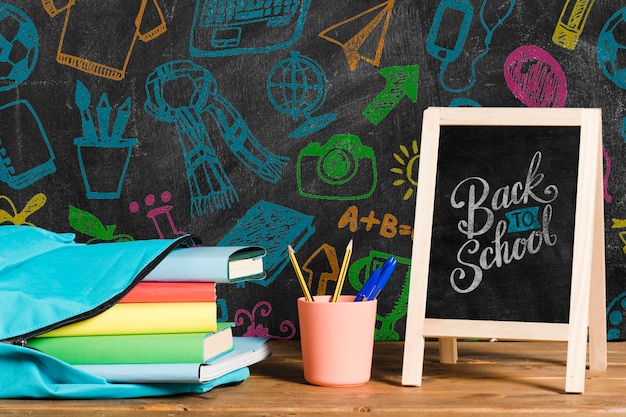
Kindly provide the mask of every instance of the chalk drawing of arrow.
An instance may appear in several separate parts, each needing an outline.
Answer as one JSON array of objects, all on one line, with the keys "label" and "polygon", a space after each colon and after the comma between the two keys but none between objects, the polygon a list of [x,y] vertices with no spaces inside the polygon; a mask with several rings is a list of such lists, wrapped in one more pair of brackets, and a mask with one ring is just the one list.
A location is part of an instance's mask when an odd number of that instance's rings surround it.
[{"label": "chalk drawing of arrow", "polygon": [[383,68],[378,71],[387,81],[387,85],[366,108],[362,113],[373,125],[378,125],[402,99],[406,95],[413,103],[417,102],[418,79],[419,67],[417,64],[412,66],[399,66]]},{"label": "chalk drawing of arrow", "polygon": [[[328,281],[337,281],[340,268],[336,250],[333,246],[324,243],[303,263],[302,268],[303,273],[307,275],[307,283],[309,288],[313,289],[315,275],[314,270],[317,270],[319,275],[317,282],[317,289],[313,293],[313,295],[324,295],[326,292]],[[323,269],[325,269],[323,272],[318,272]],[[314,267],[311,266],[315,263]]]}]

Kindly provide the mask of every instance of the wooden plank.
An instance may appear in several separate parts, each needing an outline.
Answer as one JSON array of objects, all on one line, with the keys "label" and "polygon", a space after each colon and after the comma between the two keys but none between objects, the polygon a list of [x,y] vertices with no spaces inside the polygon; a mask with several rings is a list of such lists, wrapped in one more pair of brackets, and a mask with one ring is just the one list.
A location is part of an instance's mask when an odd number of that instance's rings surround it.
[{"label": "wooden plank", "polygon": [[569,325],[566,323],[544,323],[522,322],[496,321],[472,320],[470,326],[468,326],[468,320],[440,319],[426,318],[424,321],[424,337],[448,337],[469,338],[490,339],[495,338],[499,339],[522,340],[567,341],[568,337]]},{"label": "wooden plank", "polygon": [[[590,288],[592,277],[593,256],[596,252],[593,247],[596,234],[604,233],[603,226],[596,231],[598,223],[595,218],[596,199],[602,198],[601,190],[596,188],[598,177],[602,178],[601,166],[598,165],[600,153],[601,134],[598,130],[601,123],[601,112],[597,109],[581,109],[581,133],[579,149],[579,159],[574,238],[571,291],[570,296],[570,314],[569,318],[570,332],[568,339],[568,350],[565,392],[580,393],[584,392],[585,370],[590,304]],[[602,309],[607,305],[603,302]]]},{"label": "wooden plank", "polygon": [[440,362],[444,363],[448,363],[452,364],[457,362],[458,358],[458,342],[456,337],[441,337],[439,340],[439,350]]},{"label": "wooden plank", "polygon": [[[429,108],[424,111],[422,138],[426,135],[432,140],[422,141],[421,145],[420,167],[418,175],[418,193],[424,197],[416,199],[414,234],[419,239],[413,239],[412,254],[426,254],[430,253],[432,233],[438,152],[439,127],[437,122],[440,117],[441,108]],[[423,366],[424,336],[424,324],[423,317],[425,317],[429,267],[429,256],[413,257],[410,272],[409,291],[407,307],[412,313],[407,315],[405,331],[404,367],[402,373],[402,382],[404,385],[421,386]]]},{"label": "wooden plank", "polygon": [[81,415],[162,417],[174,415],[267,416],[283,416],[288,415],[329,416],[362,413],[377,416],[477,416],[529,415],[536,416],[593,415],[624,415],[626,411],[626,343],[611,343],[608,350],[609,366],[606,371],[588,371],[586,377],[585,393],[581,395],[564,394],[562,388],[567,352],[567,342],[471,342],[458,340],[459,361],[453,365],[439,363],[438,342],[425,342],[424,365],[426,373],[422,387],[403,387],[401,374],[403,342],[378,342],[375,346],[371,381],[362,386],[339,389],[313,386],[304,382],[299,341],[273,343],[273,356],[251,368],[251,377],[240,385],[218,388],[201,395],[113,400],[50,401],[46,400],[0,400],[0,414],[56,416],[77,416]]},{"label": "wooden plank", "polygon": [[[580,109],[570,108],[550,108],[550,118],[545,118],[545,109],[541,108],[514,108],[490,107],[487,112],[482,108],[454,107],[441,108],[440,117],[441,125],[454,125],[473,126],[480,125],[491,126],[524,125],[547,126],[579,126],[581,123],[581,116]],[[515,117],[511,118],[512,108],[515,113]]]},{"label": "wooden plank", "polygon": [[[589,322],[589,370],[606,370],[607,364],[607,345],[606,298],[605,244],[604,227],[604,198],[597,198],[595,202],[594,230],[591,279]],[[596,193],[599,197],[603,195],[602,152],[602,144],[600,140],[596,147],[597,169],[600,173],[596,175]],[[602,137],[602,123],[597,123],[592,126],[598,131],[589,133]]]}]

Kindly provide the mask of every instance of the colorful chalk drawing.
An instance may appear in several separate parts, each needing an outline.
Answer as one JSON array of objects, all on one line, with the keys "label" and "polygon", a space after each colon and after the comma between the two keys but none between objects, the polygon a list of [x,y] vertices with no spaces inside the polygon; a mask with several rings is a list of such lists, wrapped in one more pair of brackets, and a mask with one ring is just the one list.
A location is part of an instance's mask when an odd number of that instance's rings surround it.
[{"label": "colorful chalk drawing", "polygon": [[555,44],[567,49],[571,50],[575,49],[586,23],[588,17],[595,0],[566,0],[553,34],[552,39]]},{"label": "colorful chalk drawing", "polygon": [[246,54],[257,54],[271,52],[289,47],[299,39],[304,25],[311,0],[271,0],[267,1],[249,0],[197,0],[190,36],[189,49],[191,57],[219,57]]},{"label": "colorful chalk drawing", "polygon": [[[159,66],[148,75],[145,86],[147,97],[144,107],[147,113],[160,121],[175,124],[177,131],[185,162],[187,179],[191,199],[190,216],[200,215],[220,209],[230,208],[234,202],[239,201],[238,193],[221,164],[202,117],[206,113],[215,122],[223,139],[233,154],[244,166],[264,180],[273,183],[279,182],[288,158],[274,154],[264,147],[254,135],[237,109],[223,96],[218,92],[217,82],[208,70],[188,60],[176,60]],[[165,97],[173,88],[180,100],[188,99],[188,103],[181,105],[168,103]]]},{"label": "colorful chalk drawing", "polygon": [[300,151],[296,167],[296,179],[300,195],[310,198],[332,200],[353,200],[364,199],[372,195],[377,185],[377,176],[376,159],[372,149],[362,144],[361,140],[356,135],[334,135],[323,146],[318,142],[311,142]]},{"label": "colorful chalk drawing", "polygon": [[[118,81],[125,77],[128,64],[137,40],[147,43],[166,32],[167,28],[163,14],[156,0],[124,0],[124,7],[120,7],[119,1],[106,0],[97,4],[99,19],[94,19],[94,6],[91,2],[67,1],[63,7],[58,8],[53,0],[41,0],[45,11],[52,18],[65,11],[65,18],[56,57],[57,63],[100,77]],[[129,14],[129,6],[125,3],[131,3],[136,7],[136,12]],[[116,24],[111,24],[112,19]]]},{"label": "colorful chalk drawing", "polygon": [[[340,266],[335,247],[328,244],[324,243],[307,258],[305,262],[301,264],[301,270],[305,278],[308,288],[312,295],[326,295],[329,281],[337,281],[340,270]],[[316,287],[315,291],[312,290]]]},{"label": "colorful chalk drawing", "polygon": [[123,133],[129,118],[131,107],[131,100],[129,96],[121,106],[120,106],[112,123],[111,124],[112,109],[105,92],[101,97],[96,110],[98,125],[97,130],[90,111],[91,95],[85,85],[77,80],[75,96],[75,100],[80,112],[83,132],[83,136],[74,139],[77,150],[79,165],[86,191],[86,196],[91,199],[114,199],[120,197],[123,183],[130,160],[132,149],[137,142],[135,138],[123,138]]},{"label": "colorful chalk drawing", "polygon": [[606,310],[608,320],[607,341],[623,339],[620,327],[624,320],[624,316],[626,312],[626,292],[623,292],[613,299],[609,304]]},{"label": "colorful chalk drawing", "polygon": [[387,85],[364,110],[363,114],[372,124],[377,125],[394,109],[405,96],[409,98],[413,103],[417,103],[418,82],[419,66],[413,65],[411,66],[399,66],[380,69],[379,72],[387,81]]},{"label": "colorful chalk drawing", "polygon": [[262,246],[268,250],[263,262],[267,275],[267,279],[236,283],[238,287],[244,287],[248,284],[257,284],[263,286],[268,286],[275,280],[290,261],[287,252],[287,246],[291,245],[296,252],[312,236],[316,229],[312,224],[313,217],[289,208],[265,201],[261,199],[241,217],[233,228],[218,242],[217,246],[257,245]]},{"label": "colorful chalk drawing", "polygon": [[[113,97],[113,89],[106,88],[106,83],[116,83],[114,77],[124,78],[125,82],[135,81],[135,69],[145,69],[138,58],[137,51],[152,57],[156,43],[147,38],[139,38],[142,42],[136,42],[137,33],[147,33],[143,30],[147,23],[156,21],[148,18],[148,10],[153,9],[151,16],[161,20],[159,8],[166,12],[164,0],[111,0],[102,3],[99,8],[103,22],[111,20],[106,8],[117,2],[118,8],[122,4],[145,4],[145,14],[139,23],[143,27],[138,29],[134,22],[126,27],[138,32],[127,39],[133,39],[135,55],[126,47],[119,49],[119,44],[113,45],[120,56],[114,57],[121,65],[116,65],[117,74],[104,72],[102,74],[93,74],[90,71],[95,69],[92,67],[74,69],[71,62],[57,64],[54,61],[59,46],[61,48],[63,54],[71,52],[72,44],[80,40],[75,37],[72,40],[69,31],[81,25],[89,25],[101,42],[117,42],[124,35],[107,37],[102,31],[98,32],[98,23],[80,18],[81,8],[84,13],[88,7],[86,3],[76,0],[43,0],[40,2],[9,2],[18,6],[30,15],[42,35],[40,44],[35,26],[30,19],[21,15],[19,8],[0,3],[0,91],[4,92],[6,99],[0,100],[0,118],[5,125],[0,133],[0,224],[19,224],[27,226],[43,223],[54,226],[68,221],[67,205],[61,210],[60,219],[53,220],[52,203],[56,196],[49,192],[67,173],[61,174],[62,170],[77,163],[87,171],[91,166],[90,159],[72,159],[72,151],[79,153],[78,158],[82,158],[83,149],[78,144],[72,145],[72,141],[77,136],[94,138],[97,141],[113,137],[113,126],[117,108],[125,108],[124,100],[128,94],[136,101],[143,93],[137,95],[129,91],[120,100],[107,101]],[[370,64],[376,67],[419,62],[409,60],[406,63],[385,62],[392,47],[397,53],[408,49],[405,40],[410,42],[420,38],[420,36],[400,40],[392,38],[399,33],[394,33],[392,24],[398,23],[397,20],[416,16],[412,6],[401,11],[399,8],[402,5],[394,0],[375,0],[364,7],[362,2],[340,7],[342,15],[326,13],[322,20],[315,22],[309,18],[306,27],[303,24],[306,16],[314,17],[309,11],[311,0],[291,0],[293,13],[284,10],[284,16],[288,15],[289,23],[284,25],[266,25],[269,21],[278,22],[280,18],[260,18],[253,22],[248,19],[246,27],[227,26],[225,23],[222,27],[216,21],[209,23],[205,20],[201,29],[201,13],[216,13],[219,4],[218,0],[196,0],[196,11],[193,10],[193,3],[184,4],[187,12],[183,13],[188,19],[185,27],[176,32],[183,34],[182,38],[173,40],[194,40],[189,46],[185,42],[177,43],[181,53],[189,52],[187,48],[195,47],[198,54],[193,56],[224,57],[243,53],[263,53],[271,50],[274,55],[266,68],[266,73],[275,63],[288,56],[290,60],[290,49],[301,45],[299,59],[296,62],[311,57],[317,60],[316,64],[326,62],[320,59],[319,52],[325,48],[328,52],[333,52],[337,67],[349,74],[357,70],[371,69]],[[327,292],[329,282],[332,287],[337,271],[335,247],[318,241],[313,235],[319,232],[312,226],[315,225],[318,229],[325,224],[324,230],[338,226],[340,229],[339,233],[354,234],[358,240],[360,235],[364,240],[376,241],[382,239],[386,248],[398,244],[410,244],[409,239],[412,239],[412,219],[399,209],[401,201],[412,201],[417,190],[417,179],[414,169],[419,164],[419,139],[413,141],[413,136],[396,142],[395,145],[388,144],[387,155],[377,154],[374,156],[379,158],[375,162],[379,169],[386,163],[387,176],[384,186],[396,191],[394,205],[381,206],[369,200],[374,197],[337,206],[336,211],[317,219],[316,211],[307,211],[307,201],[292,202],[297,210],[287,209],[287,221],[282,218],[283,213],[280,208],[272,207],[271,204],[256,206],[250,211],[262,219],[258,231],[255,227],[250,228],[259,240],[265,240],[264,232],[276,242],[282,242],[277,246],[284,251],[284,241],[281,240],[281,233],[290,233],[293,221],[294,227],[309,239],[301,240],[294,232],[290,240],[300,243],[300,251],[310,256],[301,266],[313,292],[320,294]],[[625,5],[606,6],[603,12],[601,9],[604,6],[594,5],[594,0],[561,0],[553,3],[549,8],[546,6],[546,19],[552,22],[548,24],[548,27],[529,36],[536,38],[538,36],[546,42],[536,44],[541,46],[554,57],[567,56],[567,49],[576,51],[579,36],[582,49],[584,42],[595,42],[591,36],[597,36],[597,64],[590,62],[589,68],[579,68],[581,71],[575,74],[567,72],[567,80],[571,90],[577,84],[576,77],[582,77],[599,69],[612,81],[604,79],[604,75],[598,79],[609,88],[615,85],[621,89],[626,89],[626,70],[621,55],[625,48],[623,35],[626,20],[626,8],[617,11]],[[40,77],[45,71],[42,60],[44,34],[52,39],[46,39],[54,44],[51,49],[47,49],[52,54],[46,58],[50,58],[54,72],[76,75],[87,86],[93,95],[87,105],[91,110],[89,117],[95,122],[95,137],[89,128],[80,131],[77,124],[73,130],[74,134],[64,139],[53,127],[45,123],[55,112],[63,110],[63,105],[56,110],[50,110],[46,113],[31,97],[30,101],[7,99],[7,97],[28,98],[33,94],[56,93],[58,101],[63,102],[62,96],[65,96],[65,103],[74,104],[75,98],[71,83],[60,90],[46,89],[38,91],[37,86],[39,82],[50,82],[51,80],[44,76]],[[184,220],[189,218],[185,210],[189,210],[189,203],[181,203],[164,188],[180,194],[181,191],[166,187],[160,189],[143,189],[126,198],[125,205],[130,210],[121,216],[131,217],[128,219],[137,223],[136,226],[152,237],[165,239],[186,233],[180,229],[188,230],[189,227]],[[444,79],[450,87],[468,88],[468,82],[477,82],[470,97],[475,98],[486,92],[477,90],[481,83],[481,74],[478,71],[478,80],[469,80],[469,64],[476,55],[484,51],[483,41],[487,34],[479,21],[479,7],[499,7],[499,11],[484,16],[494,16],[488,21],[496,23],[503,16],[511,3],[505,3],[503,0],[469,0],[473,5],[473,17],[466,42],[465,39],[458,39],[453,35],[460,33],[461,23],[452,29],[447,23],[446,16],[441,16],[441,24],[436,35],[445,37],[446,32],[449,38],[453,42],[447,56],[444,52],[438,56],[451,58],[455,49],[455,41],[462,46],[460,54],[454,62],[450,61]],[[85,200],[85,190],[89,198],[98,198],[92,192],[102,192],[103,190],[89,187],[91,174],[82,171],[85,189],[81,189],[77,169],[72,176],[75,180],[73,194],[83,198],[69,199],[66,204],[75,204],[77,207],[69,206],[70,227],[87,235],[84,239],[92,239],[91,242],[133,239],[123,232],[132,230],[123,230],[122,222],[117,216],[112,219],[105,213],[112,208],[107,202],[91,202],[96,205],[92,207],[82,206],[79,201]],[[513,94],[524,103],[528,101],[532,103],[527,105],[565,106],[565,96],[553,98],[549,105],[547,100],[548,93],[537,91],[541,88],[539,83],[533,86],[533,82],[545,83],[565,80],[565,78],[558,80],[555,71],[538,57],[530,57],[522,61],[519,68],[523,73],[526,68],[527,80],[515,87],[519,90]],[[487,62],[501,58],[503,63],[509,52],[525,43],[513,44],[526,38],[525,34],[517,29],[531,27],[533,22],[522,22],[528,15],[529,9],[521,13],[522,2],[517,2],[514,14],[494,31],[490,54],[477,64],[477,70]],[[620,194],[620,179],[621,165],[623,162],[617,149],[620,149],[620,143],[615,142],[613,147],[607,143],[602,151],[605,164],[604,198],[607,203],[614,202],[619,207],[622,196]],[[306,110],[296,114],[286,115],[274,112],[276,118],[285,118],[287,125],[287,135],[310,116],[338,112],[332,128],[334,131],[341,116],[338,109],[327,107],[331,105],[330,95],[333,91],[330,89],[322,107],[316,112]],[[609,131],[619,135],[616,140],[626,145],[626,114],[619,111],[623,107],[619,105],[619,98],[610,102],[618,107],[616,112],[607,111],[611,116],[619,115],[609,120]],[[609,335],[626,332],[626,324],[614,310],[620,307],[620,312],[626,308],[626,295],[623,294],[614,300],[612,310],[606,310],[611,322]],[[431,15],[420,21],[412,22],[415,29],[414,34],[422,36],[425,39],[438,6],[447,2],[440,0],[418,10],[421,13],[426,9]],[[615,224],[611,230],[614,247],[618,253],[624,246],[626,254],[626,219],[614,219]],[[260,124],[258,128],[246,114],[251,110],[237,104],[240,112],[263,143],[273,150],[271,143],[266,141]],[[296,152],[307,148],[311,140],[319,142],[320,147],[328,146],[329,139],[335,132],[325,135],[310,133],[306,143],[301,143]],[[322,179],[314,171],[304,179],[304,184],[300,184],[309,194],[315,195],[315,183],[322,183]],[[451,106],[479,106],[480,104],[466,98],[452,98],[455,94],[450,94],[448,98],[443,97],[443,102]],[[369,83],[381,81],[381,88],[362,102],[360,112],[378,92],[385,88],[384,79],[376,74],[380,68],[375,68]],[[229,171],[224,159],[220,159],[237,191],[242,196],[242,186],[245,188],[244,180]],[[272,193],[265,195],[259,194],[251,201],[248,200],[242,213],[259,200],[261,197],[284,205],[284,196],[273,199]],[[160,125],[163,132],[172,132],[169,137],[171,145],[179,146],[173,129],[174,124],[166,126],[152,119],[153,124]],[[128,189],[131,171],[138,166],[129,166],[127,175],[121,172],[115,175],[124,184],[124,190]],[[435,64],[433,77],[437,78],[438,67],[443,63],[424,53],[425,44],[421,44],[421,54]],[[456,4],[458,7],[448,6],[445,13],[461,13],[463,0],[449,1],[448,4]],[[56,120],[58,129],[62,120],[69,121],[75,117],[78,124],[78,109],[70,109],[70,112],[60,119]],[[268,281],[279,275],[274,272],[281,267],[282,258],[280,256],[271,257],[273,274]],[[333,164],[325,166],[334,170],[332,173],[337,176],[337,169],[355,168],[336,160]],[[521,33],[519,39],[515,38],[500,42],[499,36],[508,33]],[[324,65],[324,69],[328,70],[326,87],[329,81],[332,89],[337,74],[331,73],[330,68]],[[181,16],[180,2],[176,13],[173,4],[168,5],[169,16]],[[533,91],[533,98],[526,97],[523,99],[517,96],[521,93],[522,87]],[[233,99],[225,88],[228,83],[220,78],[220,93]],[[219,73],[210,66],[216,63],[208,58],[206,62],[197,61],[204,65],[216,75]],[[160,44],[174,33],[164,33],[155,39]],[[244,174],[248,171],[226,151],[226,155],[234,161]],[[238,229],[240,231],[239,236],[247,236],[247,230],[236,226],[233,229],[233,236]],[[246,41],[247,35],[253,34],[247,31],[255,26],[259,36],[248,37],[249,41]],[[464,70],[460,79],[452,79],[455,69]],[[116,186],[112,188],[110,198],[119,198],[119,191]],[[363,143],[374,147],[364,133],[357,133],[362,138]],[[179,173],[184,177],[187,166],[180,162]],[[47,11],[54,10],[57,13],[53,20],[45,12],[42,3]],[[100,89],[96,97],[96,83],[105,83],[105,89]],[[594,15],[589,17],[590,27],[585,27],[585,20],[590,10]],[[110,123],[101,123],[110,108]],[[353,193],[355,190],[350,188],[350,180],[344,188],[347,193]],[[280,272],[284,277],[293,278],[290,270]],[[326,261],[327,269],[317,269],[317,264]],[[284,31],[289,43],[284,38],[278,38],[278,31]],[[536,77],[530,79],[530,69],[537,69]],[[275,316],[277,311],[278,301],[267,299],[270,303],[274,303]],[[57,30],[42,32],[44,26],[54,27]],[[84,101],[88,95],[79,94],[79,88],[76,86],[76,93]],[[78,58],[87,58],[88,48],[84,54],[74,54]],[[569,105],[576,105],[574,94],[571,94]],[[420,100],[426,99],[426,89],[420,92]],[[155,161],[168,155],[150,155]],[[184,178],[178,188],[186,188],[188,184]],[[61,165],[69,154],[70,161],[74,163]],[[537,220],[536,214],[519,212]],[[188,32],[192,22],[195,24],[191,31],[196,33],[195,37]],[[446,40],[434,43],[443,48]],[[307,28],[309,38],[305,39],[303,28]],[[254,299],[246,308],[254,306],[258,299]],[[292,167],[284,166],[282,173],[286,176],[287,167],[296,170]],[[136,114],[138,109],[136,102],[133,103],[133,110]],[[353,287],[358,288],[362,281],[353,283]],[[270,328],[271,334],[283,334]],[[140,140],[157,140],[156,136]],[[377,6],[362,12],[373,4],[378,4]],[[9,35],[15,27],[17,35]],[[444,87],[434,84],[446,94]],[[507,100],[517,101],[511,94]],[[206,122],[207,111],[201,114]],[[183,197],[192,192],[183,190]],[[315,196],[322,203],[325,197]],[[391,295],[395,298],[398,292],[395,289]],[[212,141],[220,135],[211,134]],[[248,174],[248,178],[256,179],[254,174]],[[249,1],[244,0],[237,3],[238,6]],[[100,61],[104,66],[112,62]],[[380,312],[381,316],[386,316],[386,310]],[[167,58],[157,63],[160,64],[172,58]],[[292,117],[300,119],[294,121],[287,120]],[[330,188],[339,191],[342,186]],[[166,13],[167,24],[172,26]],[[265,284],[247,283],[248,286]],[[117,159],[123,163],[127,157]],[[258,311],[256,321],[261,322]],[[204,178],[197,174],[200,183]],[[128,98],[128,110],[130,110],[130,97]],[[377,193],[382,189],[376,184]],[[470,96],[470,94],[458,94],[458,96]],[[385,116],[373,120],[381,120],[381,124]],[[276,36],[268,35],[275,30]],[[91,213],[79,209],[77,207],[89,210]],[[387,239],[404,240],[392,242]],[[573,31],[566,34],[565,28]],[[315,44],[322,49],[315,50]],[[489,104],[486,97],[483,104]],[[184,152],[186,156],[193,156],[192,154]],[[545,97],[544,103],[538,98]],[[233,224],[240,218],[232,219]],[[421,67],[426,77],[425,67]],[[99,77],[99,81],[89,83]],[[46,101],[42,96],[38,101]],[[359,164],[359,172],[364,164]],[[56,201],[55,206],[64,201]],[[623,291],[615,291],[612,296]],[[295,158],[290,150],[291,157],[295,161]],[[399,105],[395,112],[401,111]],[[302,198],[300,194],[292,197]],[[58,169],[59,175],[53,175]],[[254,15],[250,13],[247,15],[250,18]],[[503,49],[496,49],[496,44]],[[146,75],[152,68],[147,68]],[[278,146],[275,151],[281,152]],[[528,27],[520,23],[528,23]],[[495,25],[487,25],[493,29]],[[563,30],[558,37],[557,32]],[[619,96],[619,88],[615,97]],[[319,123],[311,126],[319,127]],[[619,217],[618,213],[614,213],[615,217]],[[457,22],[462,23],[463,17]],[[22,118],[17,122],[18,115]],[[540,37],[539,32],[545,32]],[[195,126],[190,123],[185,126]],[[332,201],[333,195],[327,201]],[[367,255],[367,250],[361,256]],[[605,97],[608,101],[610,94]],[[561,92],[567,94],[566,89]],[[316,156],[308,155],[312,159]],[[362,192],[358,196],[367,194]],[[138,16],[133,14],[132,19]],[[214,120],[220,117],[215,115]],[[265,110],[272,112],[271,108]],[[25,132],[18,135],[17,132]],[[493,95],[489,96],[493,100]]]},{"label": "colorful chalk drawing", "polygon": [[[386,296],[382,296],[378,298],[377,320],[380,324],[375,331],[375,340],[385,341],[396,340],[400,339],[399,334],[396,328],[399,320],[406,316],[408,301],[408,294],[410,274],[410,259],[393,255],[397,261],[396,268],[386,287]],[[348,279],[355,290],[358,291],[363,287],[364,283],[374,270],[381,267],[390,254],[375,250],[371,250],[368,256],[354,261],[350,266],[348,273]],[[390,292],[389,288],[397,288],[397,284],[393,284],[399,280],[403,280],[400,289],[395,297],[388,295]]]},{"label": "colorful chalk drawing", "polygon": [[[472,88],[477,80],[475,68],[478,62],[489,53],[491,41],[496,29],[506,21],[511,14],[515,5],[515,0],[508,0],[496,1],[495,5],[490,5],[495,14],[501,13],[500,17],[496,22],[490,23],[486,21],[486,9],[490,0],[483,0],[479,13],[480,22],[486,33],[484,40],[485,49],[473,59],[470,65],[471,73],[471,79],[467,85],[456,88],[449,86],[444,77],[449,65],[457,60],[464,48],[471,26],[474,10],[470,0],[442,0],[439,5],[427,36],[426,47],[428,53],[441,62],[439,77],[440,84],[447,91],[454,93],[460,93],[465,92]],[[446,40],[450,32],[456,35],[454,45],[450,45]],[[458,20],[462,21],[459,26]]]},{"label": "colorful chalk drawing", "polygon": [[603,157],[605,161],[605,172],[603,182],[603,192],[605,201],[609,203],[612,201],[612,197],[610,195],[608,191],[608,185],[609,177],[611,170],[611,161],[610,157],[605,149],[603,144],[602,151]]},{"label": "colorful chalk drawing", "polygon": [[479,103],[474,100],[466,98],[455,98],[450,102],[449,107],[482,107]]},{"label": "colorful chalk drawing", "polygon": [[[339,45],[344,51],[350,70],[354,71],[361,59],[375,66],[379,66],[391,15],[394,7],[395,0],[389,0],[362,12],[350,18],[331,26],[320,32],[318,36],[328,41]],[[353,22],[359,22],[365,21],[363,27],[356,33],[345,33],[347,27],[352,27]],[[369,39],[375,33],[380,35],[378,42],[372,43]],[[373,43],[375,46],[375,52],[363,51],[368,45],[370,48]]]},{"label": "colorful chalk drawing", "polygon": [[626,26],[626,7],[619,10],[609,18],[603,27],[598,37],[597,52],[597,57],[600,68],[606,77],[622,89],[626,89],[626,68],[624,64],[622,56],[626,45],[619,43],[623,38],[624,26]]},{"label": "colorful chalk drawing", "polygon": [[39,39],[37,30],[31,19],[20,9],[5,3],[0,3],[0,91],[6,91],[14,88],[28,78],[35,66],[38,57],[39,49]]},{"label": "colorful chalk drawing", "polygon": [[[156,200],[155,194],[148,194],[144,199],[145,206],[151,209],[145,214],[147,218],[151,219],[154,226],[160,239],[165,239],[167,235],[173,237],[186,234],[186,232],[178,230],[174,224],[174,223],[171,213],[173,206],[169,203],[171,199],[171,193],[168,191],[163,191],[160,195],[161,202],[165,204],[152,208],[149,207],[155,206]],[[140,210],[140,205],[135,200],[129,204],[129,210],[133,213],[138,213]]]},{"label": "colorful chalk drawing", "polygon": [[[39,117],[28,101],[20,99],[0,106],[0,118],[3,122],[0,138],[0,179],[13,189],[18,190],[31,185],[46,176],[56,172],[55,157],[50,142]],[[0,91],[7,91],[15,88],[29,77],[37,61],[39,50],[39,37],[33,21],[20,9],[4,3],[0,3]]]},{"label": "colorful chalk drawing", "polygon": [[[441,0],[437,9],[427,36],[426,45],[427,52],[436,59],[442,62],[442,66],[440,70],[440,80],[448,64],[455,61],[460,55],[464,48],[471,26],[474,11],[472,3],[468,0]],[[446,31],[452,31],[451,34],[457,36],[450,36],[454,39],[453,45],[440,43],[444,37],[438,36]],[[442,85],[446,90],[445,81]],[[460,25],[457,24],[460,19]]]},{"label": "colorful chalk drawing", "polygon": [[94,215],[88,212],[73,206],[70,206],[69,213],[69,223],[74,230],[91,237],[86,243],[89,244],[97,242],[107,242],[114,241],[119,242],[132,241],[135,239],[128,234],[115,234],[115,225],[105,225]]},{"label": "colorful chalk drawing", "polygon": [[30,103],[24,100],[19,100],[0,106],[0,119],[7,123],[2,123],[3,131],[0,131],[0,180],[16,190],[22,189],[31,185],[48,175],[56,172],[55,157],[51,144],[39,117]]},{"label": "colorful chalk drawing", "polygon": [[340,261],[337,255],[337,251],[334,246],[324,243],[307,258],[301,265],[301,269],[308,287],[312,295],[327,295],[328,283],[332,281],[337,282],[340,274]]},{"label": "colorful chalk drawing", "polygon": [[338,229],[348,228],[350,232],[354,233],[360,230],[367,232],[377,232],[382,237],[390,239],[400,236],[405,236],[413,240],[413,219],[403,225],[396,216],[390,213],[384,213],[382,216],[374,210],[370,210],[367,215],[361,216],[357,206],[353,205],[347,208],[338,220],[337,225]]},{"label": "colorful chalk drawing", "polygon": [[[612,220],[612,224],[611,228],[614,229],[621,229],[626,228],[626,219],[621,219],[613,218]],[[626,231],[619,231],[618,235],[623,245],[622,249],[625,254],[626,254]]]},{"label": "colorful chalk drawing", "polygon": [[225,299],[221,298],[217,298],[216,300],[217,310],[217,322],[221,323],[222,322],[227,322],[229,321],[229,317],[227,307],[227,302]]},{"label": "colorful chalk drawing", "polygon": [[504,78],[511,92],[523,103],[529,107],[565,107],[567,95],[567,87],[566,76],[559,64],[549,53],[537,46],[528,45],[519,47],[508,56],[504,65]]},{"label": "colorful chalk drawing", "polygon": [[257,324],[255,320],[258,312],[261,317],[270,317],[272,310],[271,304],[266,301],[260,301],[253,307],[252,312],[244,309],[239,309],[235,312],[234,319],[235,324],[237,327],[245,325],[247,317],[251,323],[246,327],[246,332],[241,336],[246,337],[268,337],[272,339],[283,340],[288,340],[293,338],[296,333],[296,328],[293,322],[289,320],[282,321],[279,325],[279,330],[285,334],[283,336],[271,335],[268,328],[261,324]]},{"label": "colorful chalk drawing", "polygon": [[42,193],[38,193],[33,196],[19,212],[13,202],[8,196],[0,195],[0,201],[6,201],[11,209],[12,213],[10,213],[4,209],[0,209],[0,224],[9,223],[20,226],[23,225],[30,226],[34,226],[33,223],[26,221],[28,217],[43,207],[47,201],[47,197]]},{"label": "colorful chalk drawing", "polygon": [[269,100],[277,110],[292,117],[294,121],[302,117],[306,120],[288,136],[292,138],[299,138],[315,132],[324,128],[334,121],[336,117],[335,113],[318,116],[311,116],[315,111],[319,110],[325,101],[328,88],[328,82],[326,74],[320,65],[315,61],[295,51],[291,51],[290,57],[279,62],[270,70],[267,79],[266,87]]},{"label": "colorful chalk drawing", "polygon": [[420,154],[419,153],[417,140],[413,140],[410,146],[400,145],[400,153],[394,153],[393,156],[400,166],[389,169],[391,172],[400,176],[401,177],[393,182],[393,186],[400,187],[408,186],[407,187],[402,199],[406,201],[412,197],[418,185],[418,182],[417,178]]}]

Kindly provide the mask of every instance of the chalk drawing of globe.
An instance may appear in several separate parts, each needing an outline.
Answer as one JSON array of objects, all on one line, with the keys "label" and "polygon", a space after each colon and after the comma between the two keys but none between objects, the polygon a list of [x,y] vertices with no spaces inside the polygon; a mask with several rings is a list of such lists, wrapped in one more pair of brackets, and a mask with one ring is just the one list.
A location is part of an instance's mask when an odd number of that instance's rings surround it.
[{"label": "chalk drawing of globe", "polygon": [[0,3],[0,91],[4,91],[12,89],[21,83],[29,77],[34,67],[38,57],[39,43],[38,34],[35,26],[31,19],[21,10],[13,6],[4,3]]},{"label": "chalk drawing of globe", "polygon": [[316,62],[305,56],[300,55],[298,51],[292,51],[290,57],[277,63],[268,75],[267,88],[269,100],[279,111],[292,116],[295,120],[301,116],[306,117],[320,107],[325,99],[327,84],[326,76],[323,70]]}]

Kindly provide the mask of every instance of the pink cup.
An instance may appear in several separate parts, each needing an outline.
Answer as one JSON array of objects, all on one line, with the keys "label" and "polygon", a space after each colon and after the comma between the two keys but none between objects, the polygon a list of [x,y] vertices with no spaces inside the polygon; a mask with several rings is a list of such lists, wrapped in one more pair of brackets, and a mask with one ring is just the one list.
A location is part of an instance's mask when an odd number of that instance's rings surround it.
[{"label": "pink cup", "polygon": [[340,296],[338,302],[330,302],[331,296],[315,296],[313,302],[307,301],[302,297],[297,300],[304,374],[305,381],[315,385],[337,387],[344,387],[361,385],[370,380],[376,317],[377,300],[354,302],[354,296]]}]

